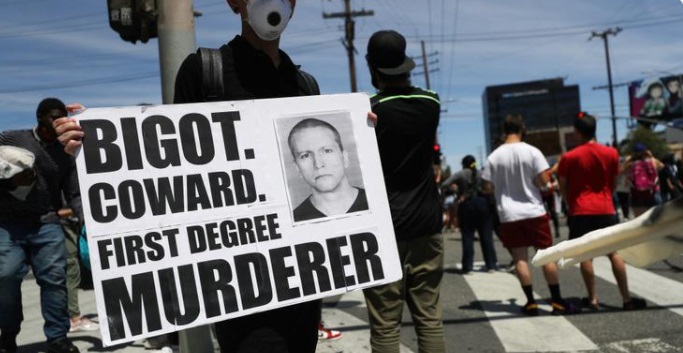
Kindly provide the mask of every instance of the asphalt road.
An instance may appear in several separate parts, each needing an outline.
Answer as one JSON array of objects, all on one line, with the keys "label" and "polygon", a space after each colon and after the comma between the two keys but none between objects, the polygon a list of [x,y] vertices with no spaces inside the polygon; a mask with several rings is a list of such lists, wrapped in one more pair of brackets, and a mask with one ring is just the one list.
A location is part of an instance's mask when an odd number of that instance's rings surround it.
[{"label": "asphalt road", "polygon": [[[530,318],[519,314],[519,308],[526,301],[515,276],[503,270],[492,273],[474,271],[468,275],[461,275],[458,270],[461,253],[460,233],[446,231],[446,269],[442,292],[444,319],[448,353],[477,352],[601,352],[608,353],[683,352],[683,271],[683,256],[671,261],[675,268],[661,262],[646,269],[628,268],[631,293],[647,300],[648,308],[637,311],[622,311],[621,299],[606,258],[595,259],[597,289],[601,303],[600,310],[593,312],[586,310],[572,316],[551,316],[549,305],[541,305],[541,316]],[[328,298],[323,313],[324,319],[329,327],[342,330],[344,337],[335,341],[318,343],[318,353],[369,352],[367,315],[361,292],[351,292],[341,297]],[[19,339],[20,352],[37,353],[45,350],[39,306],[39,292],[34,280],[28,277],[23,286],[25,319]],[[111,347],[102,347],[98,331],[69,334],[82,352],[102,352],[153,353],[139,342]],[[580,305],[580,298],[586,295],[578,268],[560,271],[561,289],[563,296],[576,305]],[[401,351],[405,353],[418,352],[417,341],[407,308],[404,313]],[[533,268],[534,290],[541,304],[550,294],[539,269]],[[96,320],[94,295],[92,291],[81,291],[81,310],[85,314]],[[500,265],[508,264],[511,258],[497,239],[496,248]],[[562,226],[558,242],[566,238],[567,228]],[[475,242],[476,260],[481,262],[481,251]]]}]

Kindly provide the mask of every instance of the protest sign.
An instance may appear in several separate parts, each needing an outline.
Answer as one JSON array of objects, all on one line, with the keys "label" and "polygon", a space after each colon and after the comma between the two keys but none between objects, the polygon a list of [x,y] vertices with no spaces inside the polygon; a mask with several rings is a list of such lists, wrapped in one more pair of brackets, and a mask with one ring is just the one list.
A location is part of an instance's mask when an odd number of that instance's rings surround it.
[{"label": "protest sign", "polygon": [[374,130],[366,118],[371,105],[365,94],[337,95],[216,103],[88,109],[77,118],[86,134],[77,161],[99,315],[104,345],[117,344],[355,290],[395,281],[402,277]]}]

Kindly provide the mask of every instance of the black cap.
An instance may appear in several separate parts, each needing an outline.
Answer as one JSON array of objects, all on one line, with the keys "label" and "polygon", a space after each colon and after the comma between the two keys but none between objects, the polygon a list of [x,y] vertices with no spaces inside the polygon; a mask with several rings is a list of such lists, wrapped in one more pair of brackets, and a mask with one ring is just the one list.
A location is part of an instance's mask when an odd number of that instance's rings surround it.
[{"label": "black cap", "polygon": [[39,104],[37,108],[36,113],[37,117],[41,117],[44,114],[56,109],[62,111],[66,115],[67,111],[64,103],[60,100],[56,98],[44,98]]},{"label": "black cap", "polygon": [[392,30],[381,30],[373,34],[369,39],[366,58],[369,64],[380,72],[387,75],[400,75],[411,71],[415,66],[415,62],[410,58],[405,55],[406,43],[405,38],[397,32]]}]

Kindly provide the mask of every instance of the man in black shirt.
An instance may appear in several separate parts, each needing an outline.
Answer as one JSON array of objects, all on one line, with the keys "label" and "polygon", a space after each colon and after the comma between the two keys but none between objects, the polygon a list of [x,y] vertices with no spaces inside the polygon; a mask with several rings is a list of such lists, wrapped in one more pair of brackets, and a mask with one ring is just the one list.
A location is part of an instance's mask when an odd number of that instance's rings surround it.
[{"label": "man in black shirt", "polygon": [[372,109],[377,118],[376,132],[386,187],[401,261],[403,265],[403,279],[393,283],[364,290],[371,324],[371,344],[373,353],[399,352],[399,333],[404,303],[409,305],[418,338],[419,351],[424,352],[445,352],[445,346],[440,299],[440,288],[443,272],[443,240],[441,236],[441,207],[433,167],[433,146],[439,121],[440,107],[439,98],[436,93],[411,86],[409,79],[410,72],[416,64],[405,55],[406,41],[399,33],[392,31],[378,31],[369,40],[366,57],[374,86],[380,91],[371,97]]},{"label": "man in black shirt", "polygon": [[290,131],[287,142],[300,175],[311,188],[312,194],[293,210],[294,221],[308,220],[361,211],[368,209],[366,194],[364,189],[352,186],[346,175],[346,169],[349,163],[348,153],[344,149],[340,135],[336,128],[327,122],[314,118],[307,118],[297,123]]},{"label": "man in black shirt", "polygon": [[[285,52],[279,49],[280,36],[295,9],[296,0],[263,1],[255,0],[226,0],[235,14],[239,14],[242,21],[242,33],[220,49],[223,60],[223,93],[216,97],[208,97],[203,86],[201,59],[196,53],[188,56],[181,66],[176,78],[174,103],[189,103],[211,101],[238,100],[287,97],[317,94],[300,83],[301,72]],[[314,353],[317,346],[321,301],[315,300],[220,322],[216,324],[216,337],[223,353],[281,352],[286,353]],[[65,118],[55,122],[59,138],[67,151],[72,152],[79,146],[83,133],[73,119]],[[318,86],[313,81],[315,90]]]},{"label": "man in black shirt", "polygon": [[30,263],[41,292],[41,309],[45,321],[44,330],[48,345],[47,353],[77,353],[78,349],[65,337],[71,326],[67,309],[65,236],[62,230],[57,212],[62,206],[62,193],[66,196],[71,208],[82,216],[81,203],[74,158],[64,152],[56,137],[52,124],[53,119],[66,115],[66,108],[60,100],[48,97],[40,103],[37,110],[38,126],[33,129],[0,132],[0,146],[17,151],[7,157],[3,152],[3,157],[15,158],[17,152],[32,161],[32,165],[22,164],[23,171],[8,178],[0,179],[0,353],[13,353],[17,351],[16,339],[23,318],[21,296],[21,284]]}]

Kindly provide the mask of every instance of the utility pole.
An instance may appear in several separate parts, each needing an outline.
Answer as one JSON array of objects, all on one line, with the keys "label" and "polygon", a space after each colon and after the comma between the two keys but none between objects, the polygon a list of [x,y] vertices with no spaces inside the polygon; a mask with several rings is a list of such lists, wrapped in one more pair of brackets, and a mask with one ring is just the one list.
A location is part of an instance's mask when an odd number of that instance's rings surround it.
[{"label": "utility pole", "polygon": [[158,16],[159,58],[161,75],[162,93],[162,100],[164,104],[168,104],[173,103],[175,77],[184,59],[190,54],[196,51],[196,39],[195,35],[193,1],[191,0],[157,0]]},{"label": "utility pole", "polygon": [[356,72],[355,63],[355,58],[354,56],[356,51],[353,43],[355,36],[355,24],[354,17],[363,16],[373,16],[375,11],[368,11],[364,10],[358,11],[352,11],[351,8],[350,0],[344,0],[345,4],[345,11],[337,13],[323,13],[323,19],[338,18],[345,18],[345,40],[344,45],[346,48],[348,54],[351,86],[351,92],[357,92]]},{"label": "utility pole", "polygon": [[613,136],[612,144],[616,149],[618,141],[617,136],[616,121],[614,100],[612,79],[608,37],[610,35],[616,36],[620,32],[623,30],[619,27],[614,28],[610,28],[602,32],[597,32],[593,31],[589,40],[595,37],[599,37],[603,39],[606,57],[607,66],[608,82],[608,87],[610,99],[611,116],[612,124]]},{"label": "utility pole", "polygon": [[421,41],[422,59],[422,71],[419,72],[417,71],[412,72],[412,75],[416,76],[423,75],[425,76],[425,81],[426,85],[425,88],[429,90],[431,89],[430,80],[430,73],[439,71],[439,68],[429,69],[429,65],[433,64],[437,64],[439,62],[438,58],[432,61],[428,61],[428,58],[437,55],[438,51],[433,52],[429,53],[426,52],[426,46],[424,41]]},{"label": "utility pole", "polygon": [[431,90],[430,85],[429,71],[424,39],[421,42],[422,55],[423,63],[423,68],[425,76],[426,84],[426,89]]}]

